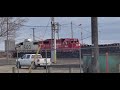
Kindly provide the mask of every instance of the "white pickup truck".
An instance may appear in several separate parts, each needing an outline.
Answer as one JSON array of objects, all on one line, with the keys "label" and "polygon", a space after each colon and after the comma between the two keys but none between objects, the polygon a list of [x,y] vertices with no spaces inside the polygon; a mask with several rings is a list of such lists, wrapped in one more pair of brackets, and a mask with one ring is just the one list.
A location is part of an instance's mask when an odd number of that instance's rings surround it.
[{"label": "white pickup truck", "polygon": [[49,58],[42,58],[42,56],[43,55],[39,54],[36,56],[36,60],[34,61],[35,54],[25,54],[25,55],[18,59],[16,59],[16,64],[17,68],[21,68],[21,66],[31,66],[31,64],[33,69],[34,69],[38,67],[38,66],[42,66],[42,67],[46,68],[46,65],[49,66],[51,65],[51,59]]}]

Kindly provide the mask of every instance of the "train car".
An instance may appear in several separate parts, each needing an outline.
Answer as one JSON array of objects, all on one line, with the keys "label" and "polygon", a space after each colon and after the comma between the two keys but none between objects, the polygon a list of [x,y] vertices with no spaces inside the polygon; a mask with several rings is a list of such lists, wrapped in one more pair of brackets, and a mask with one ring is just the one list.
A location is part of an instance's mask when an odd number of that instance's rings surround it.
[{"label": "train car", "polygon": [[[78,39],[72,38],[73,39],[69,38],[63,38],[61,39],[57,39],[56,42],[56,49],[59,51],[73,51],[81,49],[80,48],[80,43]],[[50,50],[51,48],[51,42],[53,42],[53,40],[51,39],[46,39],[48,40],[40,41],[39,43],[39,47],[40,45],[41,49],[45,49]]]},{"label": "train car", "polygon": [[[53,40],[52,39],[48,39],[41,41],[34,41],[34,42],[29,39],[25,39],[24,42],[22,42],[16,45],[16,47],[18,47],[20,51],[34,51],[35,50],[36,51],[40,45],[41,50],[51,50],[51,42],[53,42]],[[72,38],[73,39],[69,38],[63,38],[61,39],[57,39],[56,42],[56,49],[59,51],[73,51],[81,49],[80,48],[80,43],[78,39]]]},{"label": "train car", "polygon": [[[88,44],[81,45],[79,40],[75,38],[60,38],[62,39],[57,39],[56,41],[57,57],[59,58],[63,57],[61,58],[78,58],[79,56],[79,52],[81,47],[81,49],[82,54],[91,54],[92,50],[92,45],[86,45]],[[19,52],[20,56],[24,54],[30,53],[32,54],[36,53],[36,52],[39,46],[41,48],[40,51],[40,52],[45,58],[45,51],[46,49],[48,53],[46,54],[50,56],[51,56],[51,42],[53,42],[53,40],[49,39],[48,39],[41,41],[34,41],[34,42],[29,39],[25,39],[24,41],[16,45],[16,47],[18,47]],[[99,53],[102,54],[107,53],[105,52],[112,53],[120,53],[120,43],[115,43],[111,44],[103,44],[99,45]]]},{"label": "train car", "polygon": [[[33,54],[36,53],[36,52],[39,46],[40,47],[40,51],[39,54],[40,52],[43,56],[44,58],[45,56],[45,50],[47,50],[48,56],[49,58],[51,55],[51,41],[54,41],[50,39],[48,39],[41,41],[34,41],[34,42],[29,39],[25,39],[24,41],[17,44],[16,47],[18,48],[19,52],[19,56],[21,56],[25,54],[29,53]],[[78,53],[80,49],[80,43],[78,39],[72,38],[73,39],[69,38],[64,38],[60,39],[57,39],[56,41],[57,57],[60,58],[62,57],[63,58],[77,57],[79,53]],[[15,54],[16,56],[16,53]]]}]

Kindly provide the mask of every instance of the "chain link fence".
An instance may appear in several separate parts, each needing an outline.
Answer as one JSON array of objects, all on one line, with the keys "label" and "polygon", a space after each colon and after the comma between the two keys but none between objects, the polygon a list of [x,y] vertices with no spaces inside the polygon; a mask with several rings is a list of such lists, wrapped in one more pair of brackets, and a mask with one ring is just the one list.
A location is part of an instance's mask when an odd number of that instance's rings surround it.
[{"label": "chain link fence", "polygon": [[[91,68],[91,60],[92,60],[91,56],[92,52],[91,54],[93,47],[90,45],[88,45],[81,48],[81,49],[77,51],[61,52],[57,52],[57,62],[56,64],[52,64],[50,68],[49,66],[46,71],[46,69],[41,69],[41,67],[36,70],[38,71],[34,70],[33,71],[33,72],[44,73],[80,73],[80,72],[83,73],[89,73],[89,72]],[[98,58],[100,69],[100,73],[119,73],[120,71],[120,45],[118,44],[114,44],[112,45],[103,45],[99,46],[99,60]],[[9,58],[9,63],[10,61],[9,65],[16,65],[16,58]],[[0,60],[0,64],[1,66],[3,65],[7,65],[7,62],[5,58],[1,58]],[[42,57],[46,57],[46,52],[42,51],[40,53],[44,56]],[[51,55],[49,50],[47,53],[47,57],[48,59]],[[19,53],[19,57],[25,54],[25,52],[21,54],[21,52],[17,52]],[[108,56],[106,56],[106,53],[108,53]],[[23,72],[23,69],[19,69],[22,70]],[[81,67],[81,69],[80,70],[80,67]],[[27,51],[26,53],[28,53]],[[28,70],[27,68],[26,70]]]}]

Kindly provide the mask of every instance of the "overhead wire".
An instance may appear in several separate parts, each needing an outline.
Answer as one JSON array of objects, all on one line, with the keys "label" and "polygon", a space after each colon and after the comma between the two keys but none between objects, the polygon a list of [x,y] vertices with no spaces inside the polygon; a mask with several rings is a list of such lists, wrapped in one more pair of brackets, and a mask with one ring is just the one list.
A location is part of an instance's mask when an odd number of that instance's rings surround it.
[{"label": "overhead wire", "polygon": [[44,34],[43,35],[43,39],[46,33],[47,29],[47,28],[51,19],[52,18],[50,18],[47,24]]}]

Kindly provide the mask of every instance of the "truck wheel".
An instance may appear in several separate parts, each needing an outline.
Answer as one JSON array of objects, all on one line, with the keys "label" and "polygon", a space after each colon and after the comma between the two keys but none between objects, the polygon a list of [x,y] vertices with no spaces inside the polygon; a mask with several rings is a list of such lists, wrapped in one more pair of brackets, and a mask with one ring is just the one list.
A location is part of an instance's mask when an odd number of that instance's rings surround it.
[{"label": "truck wheel", "polygon": [[17,66],[16,64],[17,68],[21,68],[20,62],[17,62]]},{"label": "truck wheel", "polygon": [[30,64],[32,64],[32,69],[36,69],[36,67],[35,62]]}]

